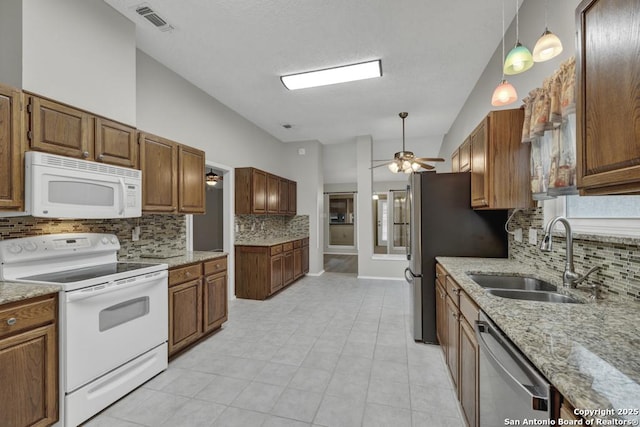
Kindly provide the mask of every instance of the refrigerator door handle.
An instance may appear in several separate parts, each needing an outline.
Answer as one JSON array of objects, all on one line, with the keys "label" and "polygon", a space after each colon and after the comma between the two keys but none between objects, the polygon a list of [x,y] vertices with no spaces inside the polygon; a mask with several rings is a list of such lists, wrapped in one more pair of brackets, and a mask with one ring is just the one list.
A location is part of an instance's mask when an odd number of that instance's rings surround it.
[{"label": "refrigerator door handle", "polygon": [[406,281],[411,284],[412,282],[413,284],[413,275],[408,267],[407,267],[404,272],[404,276]]},{"label": "refrigerator door handle", "polygon": [[412,253],[411,252],[411,236],[413,231],[413,227],[414,227],[411,208],[412,208],[411,200],[412,198],[412,186],[408,184],[405,199],[405,211],[408,216],[409,214],[409,226],[405,227],[406,239],[406,246],[407,260],[411,260]]}]

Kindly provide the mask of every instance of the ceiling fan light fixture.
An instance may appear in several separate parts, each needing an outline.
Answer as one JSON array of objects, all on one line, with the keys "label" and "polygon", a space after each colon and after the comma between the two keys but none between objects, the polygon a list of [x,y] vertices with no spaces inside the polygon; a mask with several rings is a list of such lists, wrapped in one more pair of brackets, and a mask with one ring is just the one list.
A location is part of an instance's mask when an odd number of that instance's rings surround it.
[{"label": "ceiling fan light fixture", "polygon": [[282,84],[289,90],[294,90],[322,86],[374,78],[382,76],[381,59],[371,61],[306,72],[287,75],[280,77]]},{"label": "ceiling fan light fixture", "polygon": [[390,163],[389,162],[388,169],[393,173],[398,173],[400,170],[400,166],[397,160],[396,162],[395,160]]}]

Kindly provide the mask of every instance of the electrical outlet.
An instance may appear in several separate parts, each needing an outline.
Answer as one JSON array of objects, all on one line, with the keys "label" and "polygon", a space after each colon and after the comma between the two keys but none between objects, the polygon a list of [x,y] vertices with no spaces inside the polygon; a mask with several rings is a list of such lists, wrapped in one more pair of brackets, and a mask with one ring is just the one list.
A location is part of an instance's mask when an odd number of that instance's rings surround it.
[{"label": "electrical outlet", "polygon": [[522,242],[523,240],[523,232],[521,228],[517,228],[514,232],[514,238],[516,242]]},{"label": "electrical outlet", "polygon": [[534,228],[529,228],[529,244],[533,245],[537,245],[537,230]]},{"label": "electrical outlet", "polygon": [[135,226],[132,230],[132,241],[138,241],[140,238],[140,226]]}]

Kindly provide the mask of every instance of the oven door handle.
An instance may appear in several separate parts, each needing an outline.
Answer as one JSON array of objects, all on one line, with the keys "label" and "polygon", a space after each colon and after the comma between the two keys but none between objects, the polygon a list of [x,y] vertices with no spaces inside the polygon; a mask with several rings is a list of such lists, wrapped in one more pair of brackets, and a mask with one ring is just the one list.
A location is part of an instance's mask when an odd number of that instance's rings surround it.
[{"label": "oven door handle", "polygon": [[117,282],[110,283],[110,284],[103,287],[97,286],[69,292],[66,295],[66,302],[72,302],[87,299],[122,290],[147,285],[152,282],[168,277],[168,272],[165,270],[160,272],[150,273],[141,279],[137,279],[131,283],[116,284]]},{"label": "oven door handle", "polygon": [[490,348],[486,342],[484,336],[488,334],[493,335],[503,348],[520,368],[525,371],[528,377],[533,377],[538,384],[544,385],[548,384],[546,380],[539,375],[530,365],[506,339],[501,332],[496,329],[492,323],[485,321],[480,321],[476,320],[474,326],[476,337],[480,347],[481,353],[488,359],[504,380],[515,386],[515,390],[520,392],[530,400],[532,410],[548,411],[549,405],[549,397],[542,394],[536,384],[531,385],[524,384],[515,377]]}]

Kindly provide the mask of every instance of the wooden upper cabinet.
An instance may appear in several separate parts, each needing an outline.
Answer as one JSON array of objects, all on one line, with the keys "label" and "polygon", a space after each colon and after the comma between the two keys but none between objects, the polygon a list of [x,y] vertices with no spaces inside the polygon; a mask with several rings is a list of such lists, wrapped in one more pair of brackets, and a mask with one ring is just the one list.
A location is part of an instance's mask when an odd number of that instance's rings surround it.
[{"label": "wooden upper cabinet", "polygon": [[247,167],[235,169],[235,214],[264,214],[295,215],[296,209],[296,182],[285,179],[258,169]]},{"label": "wooden upper cabinet", "polygon": [[451,171],[454,173],[460,172],[459,167],[460,169],[459,158],[459,149],[457,149],[452,153],[451,158]]},{"label": "wooden upper cabinet", "polygon": [[131,168],[138,168],[138,144],[136,138],[136,129],[119,123],[102,118],[96,116],[95,121],[95,141],[94,145],[95,151],[95,160],[106,163]]},{"label": "wooden upper cabinet", "polygon": [[[178,188],[178,173],[177,144],[172,141],[146,133],[139,133],[140,151],[140,163],[143,179],[142,210],[152,212],[177,212]],[[204,179],[204,171],[201,178]]]},{"label": "wooden upper cabinet", "polygon": [[48,152],[54,154],[90,160],[94,159],[93,130],[90,124],[91,118],[88,113],[48,100],[34,96],[29,96],[27,109],[28,125],[27,135],[30,149]]},{"label": "wooden upper cabinet", "polygon": [[289,181],[284,178],[280,178],[279,181],[279,202],[278,200],[279,205],[278,212],[285,215],[289,213]]},{"label": "wooden upper cabinet", "polygon": [[267,174],[267,213],[274,214],[279,213],[279,186],[280,180],[278,176]]},{"label": "wooden upper cabinet", "polygon": [[576,66],[577,76],[576,134],[577,138],[577,186],[585,195],[640,193],[640,74],[638,70],[638,53],[640,49],[640,21],[638,17],[640,1],[636,0],[623,1],[585,0],[576,8],[577,48]]},{"label": "wooden upper cabinet", "polygon": [[22,116],[21,112],[22,94],[18,89],[0,85],[0,154],[0,201],[0,209],[8,209],[19,210],[23,208],[24,199],[23,190],[23,151],[21,134],[22,128]]},{"label": "wooden upper cabinet", "polygon": [[93,160],[123,167],[138,168],[138,155],[139,150],[136,138],[136,129],[126,125],[100,117],[92,115],[88,112],[33,95],[27,95],[27,139],[29,143],[29,149],[47,152],[53,154],[89,160]]},{"label": "wooden upper cabinet", "polygon": [[458,160],[459,164],[458,169],[459,172],[467,172],[471,170],[471,137],[468,137],[462,144],[459,148],[459,155]]},{"label": "wooden upper cabinet", "polygon": [[178,196],[179,200],[178,209],[179,213],[205,213],[205,154],[203,151],[183,145],[178,145]]},{"label": "wooden upper cabinet", "polygon": [[528,208],[533,206],[530,189],[530,145],[521,143],[521,136],[524,117],[523,109],[491,111],[470,135],[472,207],[479,209],[499,209]]},{"label": "wooden upper cabinet", "polygon": [[297,183],[294,181],[289,181],[288,190],[289,188],[288,204],[289,208],[288,209],[288,214],[291,215],[296,215],[297,213]]}]

